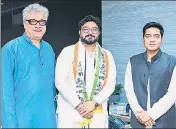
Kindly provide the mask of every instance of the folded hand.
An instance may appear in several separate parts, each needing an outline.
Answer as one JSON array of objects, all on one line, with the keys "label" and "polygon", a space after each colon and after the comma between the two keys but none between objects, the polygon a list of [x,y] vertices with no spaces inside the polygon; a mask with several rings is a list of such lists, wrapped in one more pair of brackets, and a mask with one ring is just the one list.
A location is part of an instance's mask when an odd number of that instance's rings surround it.
[{"label": "folded hand", "polygon": [[94,101],[87,101],[83,103],[84,104],[79,105],[77,109],[81,116],[84,117],[92,117],[93,113],[91,112],[95,109],[95,105]]}]

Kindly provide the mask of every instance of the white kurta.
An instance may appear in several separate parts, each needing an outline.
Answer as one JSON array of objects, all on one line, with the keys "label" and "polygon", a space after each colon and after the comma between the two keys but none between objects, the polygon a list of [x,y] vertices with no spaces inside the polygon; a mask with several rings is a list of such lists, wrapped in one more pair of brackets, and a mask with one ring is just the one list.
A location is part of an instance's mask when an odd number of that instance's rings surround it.
[{"label": "white kurta", "polygon": [[[58,57],[57,59],[56,68],[55,79],[56,87],[59,91],[58,98],[58,106],[57,110],[58,116],[58,127],[61,128],[79,128],[78,124],[75,123],[82,121],[83,119],[76,109],[75,108],[80,102],[76,93],[76,86],[73,73],[73,69],[74,49],[74,44],[63,49],[61,53]],[[106,84],[102,91],[100,91],[99,95],[95,96],[94,99],[95,100],[100,104],[102,104],[103,108],[103,113],[98,115],[94,113],[93,121],[91,125],[90,124],[90,128],[108,128],[108,122],[107,103],[108,99],[114,90],[116,82],[116,68],[114,60],[112,55],[109,51],[105,50],[107,53],[109,61],[109,73]],[[86,51],[86,87],[89,97],[92,90],[94,78],[94,54]],[[84,48],[84,46],[80,43],[79,42],[79,46]]]},{"label": "white kurta", "polygon": [[[171,81],[169,86],[168,91],[162,98],[151,107],[150,106],[150,95],[148,95],[147,102],[147,111],[149,115],[153,120],[157,120],[159,118],[169,110],[176,102],[176,81],[174,80],[176,77],[176,68],[175,66],[172,76]],[[131,108],[137,118],[138,116],[138,112],[143,110],[141,106],[139,104],[135,94],[133,85],[131,69],[131,64],[129,60],[127,67],[125,77],[125,89],[127,98]],[[150,77],[148,81],[147,90],[148,94],[150,94],[149,88],[150,84],[149,86]]]}]

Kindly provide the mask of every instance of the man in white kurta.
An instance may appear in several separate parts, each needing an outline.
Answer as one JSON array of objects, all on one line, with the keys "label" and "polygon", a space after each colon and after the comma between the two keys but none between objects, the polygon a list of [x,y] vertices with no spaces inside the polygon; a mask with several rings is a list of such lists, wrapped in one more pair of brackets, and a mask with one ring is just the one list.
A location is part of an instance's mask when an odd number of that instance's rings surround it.
[{"label": "man in white kurta", "polygon": [[144,45],[146,49],[146,52],[131,57],[128,63],[126,71],[125,80],[125,89],[128,101],[130,105],[132,110],[131,125],[134,128],[176,128],[176,116],[175,118],[176,112],[175,108],[176,96],[176,80],[175,82],[176,74],[176,58],[161,51],[160,48],[162,41],[164,30],[162,26],[158,23],[154,22],[149,22],[144,26],[143,31],[143,35]]},{"label": "man in white kurta", "polygon": [[[88,128],[108,128],[108,121],[107,102],[109,97],[114,90],[116,81],[116,68],[112,54],[107,50],[101,48],[97,41],[100,33],[100,22],[98,18],[91,15],[87,16],[79,22],[79,28],[80,40],[74,45],[69,46],[63,49],[61,53],[57,58],[55,80],[56,86],[59,91],[58,98],[57,102],[58,102],[57,112],[58,114],[58,128],[79,128],[83,127]],[[84,89],[85,88],[88,97],[87,101],[83,93]],[[101,107],[100,110],[94,111],[98,105]],[[86,124],[82,122],[87,120],[91,123]],[[97,84],[95,79],[97,75],[98,77]],[[103,60],[99,61],[100,54],[102,59]],[[77,62],[75,69],[74,68],[75,62]],[[78,82],[84,82],[85,86],[81,83]],[[76,53],[78,58],[75,59]],[[107,55],[106,59],[103,55]],[[99,65],[100,67],[96,67]],[[103,78],[102,80],[99,78]],[[99,70],[99,72],[96,71]]]}]

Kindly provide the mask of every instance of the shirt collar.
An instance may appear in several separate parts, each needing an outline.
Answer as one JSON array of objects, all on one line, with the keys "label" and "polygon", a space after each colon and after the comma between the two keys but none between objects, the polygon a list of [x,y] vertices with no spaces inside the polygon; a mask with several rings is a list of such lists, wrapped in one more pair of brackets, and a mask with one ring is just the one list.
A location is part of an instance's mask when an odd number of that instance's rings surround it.
[{"label": "shirt collar", "polygon": [[[155,62],[158,58],[159,60],[159,58],[162,54],[162,50],[161,52],[160,48],[156,55],[152,57],[151,62]],[[148,58],[147,55],[147,51],[143,53],[144,59],[147,63]]]},{"label": "shirt collar", "polygon": [[[28,35],[24,32],[22,36],[27,42],[36,47],[31,40]],[[40,50],[42,45],[43,40],[41,40],[40,43]]]}]

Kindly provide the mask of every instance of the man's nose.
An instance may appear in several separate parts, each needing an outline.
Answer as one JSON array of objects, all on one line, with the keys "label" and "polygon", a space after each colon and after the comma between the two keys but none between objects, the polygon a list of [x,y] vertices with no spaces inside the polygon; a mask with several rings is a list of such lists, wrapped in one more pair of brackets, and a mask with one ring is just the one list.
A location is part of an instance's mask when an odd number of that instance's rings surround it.
[{"label": "man's nose", "polygon": [[39,22],[34,26],[37,28],[41,28],[41,24],[40,26]]},{"label": "man's nose", "polygon": [[88,33],[89,34],[93,34],[91,30],[91,28]]},{"label": "man's nose", "polygon": [[154,36],[151,36],[150,41],[150,42],[154,42],[156,40]]}]

